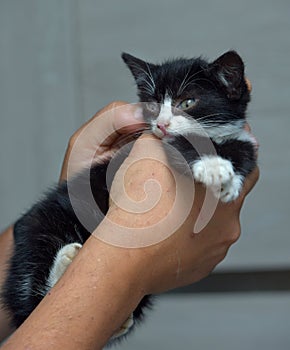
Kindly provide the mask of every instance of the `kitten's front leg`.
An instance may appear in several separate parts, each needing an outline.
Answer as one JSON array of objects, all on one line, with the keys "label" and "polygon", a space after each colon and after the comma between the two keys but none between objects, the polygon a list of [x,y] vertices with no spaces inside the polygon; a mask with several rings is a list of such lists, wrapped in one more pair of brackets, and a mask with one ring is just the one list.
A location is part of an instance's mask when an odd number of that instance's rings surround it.
[{"label": "kitten's front leg", "polygon": [[82,246],[81,244],[77,243],[72,243],[64,246],[59,250],[54,260],[53,266],[50,270],[50,272],[49,276],[47,280],[47,285],[48,289],[51,289],[57,282],[61,277],[73,260],[78,253]]},{"label": "kitten's front leg", "polygon": [[204,155],[199,159],[195,161],[192,165],[192,169],[193,175],[195,180],[202,183],[206,186],[211,188],[216,196],[223,202],[229,202],[235,200],[239,196],[242,186],[244,178],[242,175],[235,173],[232,163],[228,160],[216,155]]},{"label": "kitten's front leg", "polygon": [[[47,288],[48,290],[54,286],[61,277],[76,256],[82,247],[82,245],[78,243],[72,243],[64,246],[59,250],[56,256],[47,281]],[[134,324],[134,317],[132,313],[129,317],[115,334],[110,339],[113,340],[127,334]]]}]

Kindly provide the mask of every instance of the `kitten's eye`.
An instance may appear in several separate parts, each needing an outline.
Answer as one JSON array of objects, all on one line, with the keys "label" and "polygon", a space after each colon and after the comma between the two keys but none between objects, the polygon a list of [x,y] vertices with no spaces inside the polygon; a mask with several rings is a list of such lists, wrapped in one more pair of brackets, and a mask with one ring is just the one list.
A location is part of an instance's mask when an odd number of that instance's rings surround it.
[{"label": "kitten's eye", "polygon": [[176,107],[181,109],[183,110],[186,110],[191,108],[195,106],[197,102],[198,101],[194,98],[191,98],[189,99],[184,100]]},{"label": "kitten's eye", "polygon": [[159,112],[159,108],[160,110],[159,104],[155,102],[149,102],[145,103],[145,104],[147,111],[153,114],[158,114]]}]

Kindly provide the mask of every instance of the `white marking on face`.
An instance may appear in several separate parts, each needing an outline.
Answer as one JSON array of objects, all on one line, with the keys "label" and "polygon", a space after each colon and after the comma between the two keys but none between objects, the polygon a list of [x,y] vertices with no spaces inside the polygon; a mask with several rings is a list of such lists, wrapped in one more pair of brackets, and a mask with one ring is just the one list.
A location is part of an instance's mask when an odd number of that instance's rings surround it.
[{"label": "white marking on face", "polygon": [[165,139],[169,136],[169,139],[172,139],[172,136],[176,136],[181,135],[185,136],[191,134],[200,134],[206,137],[206,132],[202,131],[199,125],[193,117],[182,115],[173,115],[172,110],[172,100],[167,94],[162,105],[161,104],[160,112],[158,116],[155,120],[152,120],[152,131],[157,137]]},{"label": "white marking on face", "polygon": [[160,112],[157,118],[157,124],[160,123],[162,123],[168,126],[170,125],[170,121],[171,122],[173,117],[172,110],[171,105],[172,107],[172,99],[168,96],[166,94],[164,101],[162,105],[161,104]]},{"label": "white marking on face", "polygon": [[180,114],[181,115],[173,115],[172,110],[172,99],[167,95],[166,95],[158,116],[156,119],[152,120],[152,131],[156,136],[165,140],[167,139],[172,140],[172,137],[180,135],[185,136],[194,134],[205,137],[210,137],[215,142],[219,144],[223,143],[228,140],[234,139],[249,142],[255,144],[255,141],[248,132],[243,129],[244,121],[240,120],[226,124],[214,125],[210,126],[206,121],[204,125],[193,117]]},{"label": "white marking on face", "polygon": [[160,109],[159,115],[156,119],[152,120],[152,130],[155,135],[160,138],[163,138],[167,133],[173,118],[172,109],[172,100],[166,93],[163,104],[161,104]]}]

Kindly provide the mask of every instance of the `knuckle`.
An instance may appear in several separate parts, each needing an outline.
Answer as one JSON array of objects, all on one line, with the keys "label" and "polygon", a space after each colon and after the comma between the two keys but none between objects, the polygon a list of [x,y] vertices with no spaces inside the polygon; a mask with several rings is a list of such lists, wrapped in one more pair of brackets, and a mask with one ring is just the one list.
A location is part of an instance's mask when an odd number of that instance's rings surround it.
[{"label": "knuckle", "polygon": [[74,133],[70,138],[68,142],[68,147],[70,150],[73,146],[76,140],[76,137]]},{"label": "knuckle", "polygon": [[240,236],[240,229],[235,229],[237,230],[232,231],[228,238],[228,243],[231,245],[235,243],[236,243]]},{"label": "knuckle", "polygon": [[117,101],[114,101],[110,103],[109,102],[108,109],[112,109],[117,108],[123,106],[127,104],[126,102],[119,100],[115,100]]},{"label": "knuckle", "polygon": [[221,245],[227,249],[238,240],[241,234],[241,230],[239,221],[237,220],[236,220],[230,224],[226,231],[224,231],[223,236],[221,243]]},{"label": "knuckle", "polygon": [[70,138],[68,142],[68,148],[71,149],[74,145],[79,135],[78,131],[77,133],[76,131]]}]

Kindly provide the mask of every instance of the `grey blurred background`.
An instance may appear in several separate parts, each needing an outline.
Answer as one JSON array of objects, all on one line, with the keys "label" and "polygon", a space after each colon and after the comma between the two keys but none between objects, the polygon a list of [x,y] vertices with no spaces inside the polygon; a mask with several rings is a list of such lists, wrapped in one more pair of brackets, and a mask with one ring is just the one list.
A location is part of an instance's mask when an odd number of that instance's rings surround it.
[{"label": "grey blurred background", "polygon": [[[250,109],[250,124],[261,145],[259,161],[261,170],[260,181],[248,199],[242,213],[242,237],[216,271],[243,271],[290,268],[289,198],[290,152],[290,119],[289,115],[290,87],[289,59],[290,55],[290,0],[196,1],[183,0],[175,1],[137,1],[49,0],[0,0],[0,196],[0,228],[4,229],[35,201],[46,188],[57,181],[63,157],[68,140],[75,130],[98,110],[114,99],[136,102],[133,80],[120,58],[120,52],[126,51],[153,62],[181,55],[190,57],[202,54],[213,59],[229,49],[236,49],[245,60],[247,73],[253,84],[252,102]],[[290,348],[290,292],[256,293],[183,294],[162,296],[144,326],[118,348],[123,349],[214,349],[219,350],[238,349],[271,349],[285,350]]]}]

